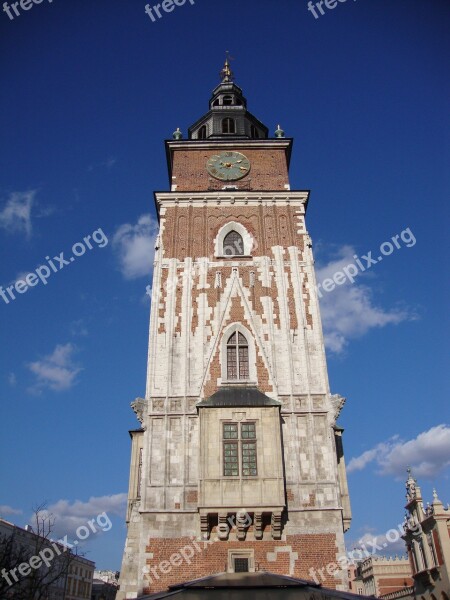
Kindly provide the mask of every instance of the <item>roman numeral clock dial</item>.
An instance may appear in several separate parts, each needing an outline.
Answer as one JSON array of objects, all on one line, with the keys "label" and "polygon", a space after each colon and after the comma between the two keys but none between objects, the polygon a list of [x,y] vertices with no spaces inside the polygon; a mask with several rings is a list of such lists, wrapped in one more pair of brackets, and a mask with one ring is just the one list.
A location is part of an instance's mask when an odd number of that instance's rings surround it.
[{"label": "roman numeral clock dial", "polygon": [[251,165],[249,159],[241,153],[232,151],[227,151],[220,154],[211,156],[207,163],[207,167],[208,173],[217,179],[224,181],[235,181],[244,177],[249,173]]}]

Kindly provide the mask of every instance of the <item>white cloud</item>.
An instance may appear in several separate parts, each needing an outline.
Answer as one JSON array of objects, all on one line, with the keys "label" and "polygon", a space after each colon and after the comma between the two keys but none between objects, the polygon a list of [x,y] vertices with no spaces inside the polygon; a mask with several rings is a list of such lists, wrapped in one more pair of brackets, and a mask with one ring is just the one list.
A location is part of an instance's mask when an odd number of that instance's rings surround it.
[{"label": "white cloud", "polygon": [[156,221],[152,219],[151,215],[147,214],[140,217],[135,225],[128,224],[124,224],[119,227],[113,237],[113,246],[118,256],[121,271],[125,278],[129,279],[133,279],[145,276],[148,277],[151,271],[153,263],[155,241],[158,231],[158,225]]},{"label": "white cloud", "polygon": [[117,159],[113,157],[109,157],[107,160],[102,163],[102,166],[104,166],[108,169],[110,169],[116,164],[117,160]]},{"label": "white cloud", "polygon": [[351,472],[364,469],[369,463],[374,462],[379,468],[379,474],[384,475],[404,476],[408,466],[412,468],[413,476],[425,478],[435,478],[444,469],[450,465],[450,427],[444,424],[440,424],[420,434],[414,439],[406,441],[401,440],[397,437],[381,443],[357,457],[350,460],[347,470]]},{"label": "white cloud", "polygon": [[89,332],[85,323],[84,319],[80,319],[73,321],[70,325],[70,330],[71,334],[75,336],[79,336],[83,337],[88,336]]},{"label": "white cloud", "polygon": [[113,157],[108,157],[107,159],[99,163],[92,164],[88,166],[88,171],[91,172],[98,168],[105,168],[109,171],[117,162],[117,158]]},{"label": "white cloud", "polygon": [[[321,294],[320,305],[326,348],[332,352],[341,353],[347,345],[350,339],[355,339],[361,337],[373,328],[385,326],[389,324],[397,324],[407,319],[413,318],[407,311],[396,309],[386,311],[382,308],[374,305],[370,288],[359,283],[357,279],[352,283],[348,280],[343,284],[335,287],[332,291],[326,292],[319,288]],[[336,273],[355,261],[353,257],[355,250],[350,246],[343,246],[337,253],[337,257],[323,266],[318,266],[316,270],[316,277],[318,286],[327,278],[332,278]],[[356,276],[361,278],[361,273]]]},{"label": "white cloud", "polygon": [[11,372],[8,376],[8,382],[11,387],[15,387],[17,383],[17,378],[15,374],[16,373]]},{"label": "white cloud", "polygon": [[386,456],[390,451],[393,447],[394,441],[390,440],[391,441],[380,443],[372,449],[368,450],[363,453],[358,457],[351,459],[346,470],[350,473],[354,471],[362,470],[370,463],[382,456]]},{"label": "white cloud", "polygon": [[37,381],[32,391],[39,391],[45,388],[51,389],[55,391],[61,391],[69,389],[74,383],[76,376],[82,369],[74,364],[72,356],[75,351],[75,347],[72,344],[68,343],[64,345],[57,345],[53,353],[38,361],[29,364],[28,367],[32,373],[36,375]]},{"label": "white cloud", "polygon": [[386,556],[399,555],[406,555],[406,548],[405,543],[401,536],[403,533],[402,523],[398,523],[393,525],[390,529],[383,533],[379,534],[374,534],[373,528],[367,528],[365,532],[356,540],[347,540],[346,544],[349,559],[353,559],[357,561],[370,555]]},{"label": "white cloud", "polygon": [[[92,497],[86,502],[77,500],[72,503],[67,500],[62,499],[53,504],[48,506],[41,514],[51,516],[54,520],[54,527],[52,533],[52,539],[61,538],[67,535],[69,539],[74,539],[77,528],[81,526],[86,526],[89,520],[95,519],[104,512],[109,518],[113,515],[123,518],[125,515],[127,500],[127,494],[125,493],[96,497]],[[99,523],[94,524],[97,530],[101,529],[100,525],[104,523],[104,519],[100,519]],[[30,518],[30,524],[33,525],[33,518]]]},{"label": "white cloud", "polygon": [[31,236],[32,230],[31,213],[36,193],[36,189],[25,192],[11,192],[4,206],[0,211],[0,227],[11,233],[25,233],[28,237]]},{"label": "white cloud", "polygon": [[22,514],[23,511],[19,509],[14,509],[14,508],[7,505],[0,505],[0,517],[2,516],[13,515],[17,515]]}]

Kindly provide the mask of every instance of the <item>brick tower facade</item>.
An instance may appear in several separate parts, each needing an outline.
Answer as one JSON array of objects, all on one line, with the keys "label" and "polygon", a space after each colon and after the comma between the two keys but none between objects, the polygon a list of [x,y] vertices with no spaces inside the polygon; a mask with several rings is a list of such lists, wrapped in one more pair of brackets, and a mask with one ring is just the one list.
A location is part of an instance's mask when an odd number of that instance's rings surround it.
[{"label": "brick tower facade", "polygon": [[[213,92],[209,111],[191,127],[186,141],[178,129],[166,144],[171,191],[154,193],[160,224],[154,265],[146,395],[132,404],[142,427],[131,432],[132,450],[127,522],[128,534],[122,565],[119,600],[166,589],[167,585],[216,573],[238,571],[265,571],[311,579],[310,568],[324,568],[345,552],[343,534],[350,524],[350,509],[340,428],[335,423],[345,399],[330,394],[310,238],[304,223],[309,191],[292,191],[288,180],[292,142],[279,127],[271,139],[265,126],[248,111],[246,101],[226,62],[219,84]],[[346,570],[333,576],[325,571],[324,586],[347,590]]]}]

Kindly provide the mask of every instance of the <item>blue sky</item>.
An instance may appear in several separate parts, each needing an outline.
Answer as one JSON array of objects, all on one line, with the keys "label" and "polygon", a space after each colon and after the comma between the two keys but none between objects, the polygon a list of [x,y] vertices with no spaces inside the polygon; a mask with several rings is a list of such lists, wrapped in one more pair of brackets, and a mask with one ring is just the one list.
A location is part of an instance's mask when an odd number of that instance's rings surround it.
[{"label": "blue sky", "polygon": [[[448,0],[347,0],[315,19],[304,0],[230,0],[226,2],[195,0],[152,22],[140,0],[45,1],[11,20],[0,12],[0,63],[2,87],[0,98],[0,284],[5,289],[41,266],[42,281],[33,277],[29,288],[8,303],[0,297],[1,488],[0,516],[22,525],[27,522],[33,506],[45,500],[57,518],[58,532],[62,536],[105,510],[114,524],[109,531],[90,536],[85,549],[100,568],[119,569],[125,536],[123,517],[128,483],[130,442],[127,431],[138,425],[129,403],[144,393],[149,309],[145,289],[150,282],[151,256],[156,226],[152,191],[169,189],[163,143],[178,126],[184,131],[205,112],[227,49],[231,51],[237,83],[243,87],[251,111],[273,131],[278,123],[295,139],[291,171],[291,188],[312,190],[307,218],[321,280],[371,251],[377,259],[381,245],[404,231],[392,253],[350,282],[322,295],[331,390],[348,398],[341,416],[354,520],[347,543],[397,527],[403,516],[405,465],[412,464],[428,500],[435,485],[444,504],[450,501],[450,426],[446,364],[448,277],[444,240],[450,185],[443,168],[449,161],[448,73],[445,69],[450,43],[444,32],[450,17]],[[80,256],[65,264],[74,243]]]}]

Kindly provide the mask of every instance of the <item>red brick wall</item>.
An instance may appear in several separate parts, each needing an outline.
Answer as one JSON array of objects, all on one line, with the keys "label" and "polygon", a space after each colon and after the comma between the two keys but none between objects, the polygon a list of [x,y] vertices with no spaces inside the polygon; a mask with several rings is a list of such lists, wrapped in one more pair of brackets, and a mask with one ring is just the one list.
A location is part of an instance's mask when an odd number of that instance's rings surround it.
[{"label": "red brick wall", "polygon": [[412,577],[403,577],[395,576],[389,577],[387,576],[378,580],[379,591],[379,595],[385,594],[399,590],[413,585],[413,581]]},{"label": "red brick wall", "polygon": [[[245,149],[239,148],[239,152],[243,153],[251,162],[250,174],[235,183],[238,187],[242,187],[246,184],[250,184],[252,190],[284,190],[284,187],[289,181],[285,149]],[[172,181],[177,187],[177,191],[201,191],[208,190],[211,179],[218,184],[219,190],[227,183],[214,179],[207,171],[206,164],[210,157],[221,152],[223,148],[219,147],[215,150],[200,150],[196,149],[175,151],[173,158],[173,168],[172,175],[177,177]]]},{"label": "red brick wall", "polygon": [[252,251],[252,257],[273,256],[271,248],[278,245],[283,247],[296,246],[303,252],[304,248],[304,234],[297,234],[297,216],[298,208],[287,206],[265,206],[255,207],[241,206],[237,207],[223,206],[208,206],[202,207],[182,207],[168,208],[163,218],[163,231],[162,240],[164,251],[163,258],[168,259],[176,258],[183,261],[186,257],[198,258],[203,257],[208,257],[212,260],[224,260],[214,258],[214,241],[221,227],[231,221],[236,221],[246,228],[255,240],[256,246]]},{"label": "red brick wall", "polygon": [[[206,576],[224,572],[227,568],[228,550],[240,550],[253,549],[255,564],[261,570],[283,575],[290,575],[290,552],[277,552],[275,562],[268,561],[267,554],[275,552],[275,548],[290,546],[298,555],[292,575],[301,578],[311,580],[310,568],[323,569],[324,579],[320,578],[320,582],[326,587],[335,589],[337,581],[326,572],[326,566],[336,561],[336,542],[334,534],[288,535],[286,542],[278,541],[220,541],[208,543],[196,542],[197,548],[193,543],[192,538],[185,537],[169,539],[150,539],[146,552],[153,553],[153,558],[146,561],[150,570],[148,584],[143,593],[151,593],[164,590],[170,585]],[[194,554],[189,558],[190,564],[185,560],[175,567],[168,562],[172,555],[179,553],[182,548],[187,546],[192,549],[184,554]]]}]

